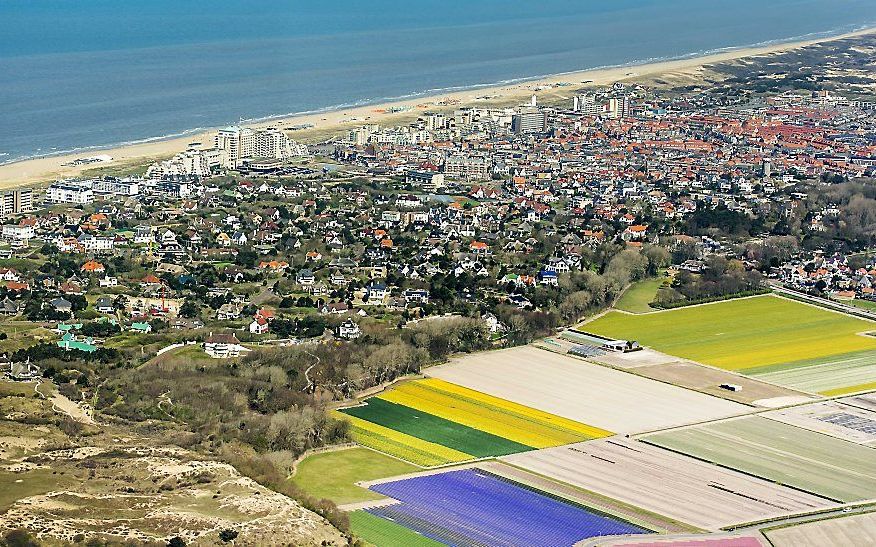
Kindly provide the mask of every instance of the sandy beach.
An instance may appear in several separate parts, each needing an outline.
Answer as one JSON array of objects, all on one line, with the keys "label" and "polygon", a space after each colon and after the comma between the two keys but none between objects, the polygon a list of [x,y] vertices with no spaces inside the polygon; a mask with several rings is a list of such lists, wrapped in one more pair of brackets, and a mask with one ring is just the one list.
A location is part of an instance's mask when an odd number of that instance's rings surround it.
[{"label": "sandy beach", "polygon": [[[348,127],[373,123],[388,125],[401,122],[429,109],[455,108],[469,106],[522,102],[534,93],[540,96],[553,95],[571,96],[573,88],[549,87],[553,84],[584,85],[602,85],[625,80],[630,81],[662,74],[690,72],[709,64],[749,57],[781,52],[817,43],[832,41],[876,32],[873,28],[837,36],[758,47],[736,49],[711,55],[640,65],[572,72],[509,85],[486,87],[386,103],[287,118],[280,118],[248,126],[255,128],[271,126],[283,128],[312,123],[313,128],[290,133],[292,138],[305,141]],[[190,143],[198,142],[208,146],[212,142],[215,130],[184,137],[74,154],[33,159],[0,166],[0,188],[36,185],[57,179],[80,176],[83,171],[97,167],[112,167],[166,158],[185,149]],[[78,158],[94,157],[100,155],[112,156],[112,160],[94,164],[75,166],[65,165]],[[407,111],[390,113],[390,109]]]}]

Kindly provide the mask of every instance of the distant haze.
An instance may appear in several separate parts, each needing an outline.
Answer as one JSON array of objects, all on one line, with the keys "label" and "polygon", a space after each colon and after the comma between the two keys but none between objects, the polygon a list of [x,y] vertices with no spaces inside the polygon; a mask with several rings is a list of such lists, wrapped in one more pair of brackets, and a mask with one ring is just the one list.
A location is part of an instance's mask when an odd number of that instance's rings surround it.
[{"label": "distant haze", "polygon": [[248,119],[350,105],[415,94],[433,94],[442,89],[474,86],[595,67],[698,54],[717,49],[850,31],[876,22],[876,2],[869,0],[613,0],[470,1],[396,0],[349,1],[225,0],[1,0],[0,5],[0,163],[31,156],[173,135]]}]

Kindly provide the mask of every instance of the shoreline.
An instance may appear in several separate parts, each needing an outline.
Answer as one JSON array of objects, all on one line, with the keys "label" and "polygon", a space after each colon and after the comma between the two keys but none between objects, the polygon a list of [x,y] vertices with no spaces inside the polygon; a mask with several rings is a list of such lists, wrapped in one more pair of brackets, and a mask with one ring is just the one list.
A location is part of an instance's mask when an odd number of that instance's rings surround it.
[{"label": "shoreline", "polygon": [[[290,138],[307,141],[312,137],[366,124],[392,125],[421,112],[481,105],[485,107],[517,103],[535,94],[540,98],[551,95],[562,95],[563,89],[576,90],[583,86],[599,86],[621,81],[634,81],[638,78],[701,68],[710,64],[777,53],[812,45],[876,33],[876,26],[837,35],[748,47],[729,48],[725,51],[640,64],[588,69],[552,75],[516,79],[507,83],[479,85],[428,95],[386,100],[382,102],[335,109],[331,107],[311,112],[258,119],[241,125],[252,128],[285,127],[292,125],[313,124],[312,128],[290,132]],[[118,167],[168,157],[185,150],[188,144],[196,142],[206,145],[212,142],[217,128],[196,129],[168,138],[158,137],[135,143],[106,148],[88,148],[78,152],[32,158],[0,165],[0,189],[42,184],[56,179],[80,176],[89,169]],[[112,156],[111,161],[75,166],[62,165],[76,159],[101,155]],[[552,84],[566,84],[558,89]],[[398,112],[389,112],[397,108],[405,109]]]}]

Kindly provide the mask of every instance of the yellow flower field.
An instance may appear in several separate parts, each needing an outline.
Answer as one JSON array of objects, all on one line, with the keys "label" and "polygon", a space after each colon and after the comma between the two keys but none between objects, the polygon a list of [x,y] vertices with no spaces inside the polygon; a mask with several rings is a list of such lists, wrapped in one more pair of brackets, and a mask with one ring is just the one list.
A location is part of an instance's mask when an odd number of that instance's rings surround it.
[{"label": "yellow flower field", "polygon": [[419,439],[415,437],[351,416],[340,413],[335,413],[335,417],[349,421],[352,426],[351,430],[353,439],[359,444],[422,466],[427,467],[462,462],[474,459],[471,455],[440,445]]},{"label": "yellow flower field", "polygon": [[382,394],[379,398],[415,409],[476,429],[535,448],[545,448],[608,436],[610,432],[580,423],[437,379],[427,379],[406,383]]}]

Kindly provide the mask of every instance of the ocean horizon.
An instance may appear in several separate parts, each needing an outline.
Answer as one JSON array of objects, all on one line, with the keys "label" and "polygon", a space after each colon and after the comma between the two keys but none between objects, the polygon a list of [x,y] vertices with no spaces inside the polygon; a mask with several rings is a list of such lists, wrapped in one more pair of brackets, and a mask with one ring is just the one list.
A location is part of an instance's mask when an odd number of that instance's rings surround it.
[{"label": "ocean horizon", "polygon": [[217,2],[154,0],[145,5],[105,0],[8,0],[0,4],[0,136],[0,163],[174,138],[233,123],[247,123],[518,82],[577,71],[700,56],[734,49],[836,35],[876,25],[876,2],[859,0],[794,0],[721,2],[684,0],[618,0],[608,5],[568,0],[548,0],[538,3],[485,0],[476,3],[376,0],[368,5],[341,0],[322,7],[294,1]]}]

